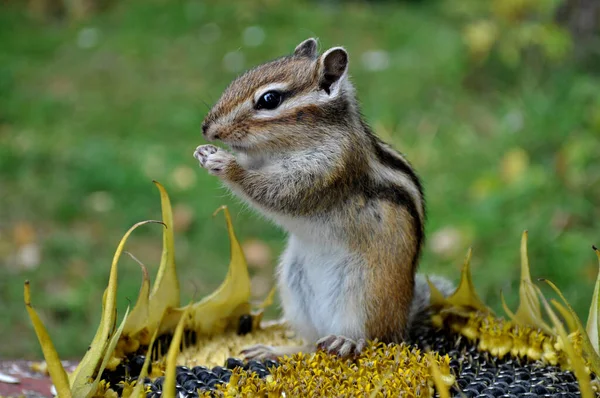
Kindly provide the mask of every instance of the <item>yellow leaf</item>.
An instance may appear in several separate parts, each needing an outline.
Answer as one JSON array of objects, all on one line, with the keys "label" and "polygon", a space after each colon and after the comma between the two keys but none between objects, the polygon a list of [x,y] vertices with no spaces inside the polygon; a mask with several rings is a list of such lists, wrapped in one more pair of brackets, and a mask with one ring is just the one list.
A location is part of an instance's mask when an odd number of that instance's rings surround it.
[{"label": "yellow leaf", "polygon": [[272,305],[274,300],[274,296],[277,289],[275,285],[270,291],[266,298],[265,298],[261,304],[259,304],[258,308],[263,310]]},{"label": "yellow leaf", "polygon": [[50,376],[59,396],[61,397],[70,398],[71,394],[68,378],[50,337],[43,323],[31,305],[30,292],[30,286],[29,281],[26,281],[24,287],[24,300],[28,314],[32,322],[46,361]]},{"label": "yellow leaf", "polygon": [[438,365],[437,365],[435,357],[430,353],[428,353],[430,365],[430,369],[435,386],[440,398],[450,398],[450,393],[448,387],[444,381],[440,370]]},{"label": "yellow leaf", "polygon": [[500,291],[500,297],[502,306],[505,312],[510,319],[514,321],[515,319],[515,315],[510,309],[506,303],[505,299],[504,298],[503,293],[504,292]]},{"label": "yellow leaf", "polygon": [[163,233],[163,248],[160,265],[157,275],[149,300],[149,306],[152,310],[149,315],[146,325],[151,334],[158,326],[166,310],[170,308],[176,308],[180,306],[180,291],[175,262],[174,245],[173,217],[171,205],[167,192],[160,183],[154,181],[160,193],[163,223],[166,227]]},{"label": "yellow leaf", "polygon": [[222,206],[215,213],[224,210],[230,240],[231,258],[228,272],[221,286],[211,294],[197,303],[180,308],[167,308],[159,328],[159,335],[165,332],[170,331],[178,324],[182,315],[189,307],[193,319],[191,327],[200,335],[211,335],[221,333],[238,320],[239,316],[250,313],[250,281],[246,261],[241,247],[235,235],[229,212],[226,206]]},{"label": "yellow leaf", "polygon": [[563,348],[569,359],[578,382],[582,398],[592,398],[595,396],[592,389],[589,374],[586,372],[585,365],[580,355],[576,353],[562,324],[541,292],[536,286],[535,288],[539,297],[542,301],[547,313],[558,333],[559,338],[562,340]]},{"label": "yellow leaf", "polygon": [[176,375],[177,359],[180,350],[180,346],[183,334],[184,327],[188,320],[189,311],[191,307],[188,305],[182,315],[177,326],[168,350],[166,362],[165,378],[163,386],[163,392],[162,396],[165,398],[175,398]]},{"label": "yellow leaf", "polygon": [[76,397],[85,397],[90,398],[94,396],[100,383],[102,374],[115,349],[116,346],[127,320],[129,312],[129,308],[128,307],[119,327],[110,338],[108,345],[105,351],[99,368],[96,377],[92,383],[79,386],[80,385],[74,385],[72,389],[73,395]]},{"label": "yellow leaf", "polygon": [[258,311],[253,312],[252,323],[252,330],[256,330],[260,328],[264,313],[266,308],[272,305],[274,300],[274,296],[276,291],[276,285],[270,291],[266,298],[258,306]]},{"label": "yellow leaf", "polygon": [[[589,311],[586,329],[588,335],[592,345],[596,353],[600,353],[599,349],[600,341],[599,331],[600,329],[600,322],[599,311],[600,307],[599,303],[600,299],[600,273],[599,271],[595,286],[591,305]],[[593,248],[598,258],[600,264],[600,250],[594,246]]]},{"label": "yellow leaf", "polygon": [[216,213],[223,209],[227,225],[230,242],[231,258],[228,272],[224,281],[217,290],[193,306],[194,326],[195,330],[200,334],[204,333],[211,334],[217,332],[222,332],[230,321],[250,312],[250,280],[244,254],[240,245],[235,235],[229,211],[224,205],[215,212]]},{"label": "yellow leaf", "polygon": [[547,332],[550,332],[550,328],[544,321],[542,316],[540,303],[535,290],[531,279],[527,248],[528,231],[524,231],[522,235],[520,251],[521,259],[521,274],[519,290],[519,299],[520,297],[519,307],[514,315],[508,308],[502,296],[503,308],[509,317],[518,324],[540,328]]},{"label": "yellow leaf", "polygon": [[476,292],[472,281],[470,269],[470,264],[472,252],[469,248],[461,273],[461,279],[458,287],[452,295],[448,297],[447,302],[453,306],[470,308],[484,312],[492,313],[491,309],[488,308],[478,296]]},{"label": "yellow leaf", "polygon": [[84,387],[95,374],[108,346],[111,333],[113,332],[116,321],[116,301],[117,287],[118,261],[123,250],[127,240],[133,231],[140,226],[149,223],[161,223],[158,221],[149,220],[137,223],[128,230],[119,243],[112,262],[108,285],[103,297],[103,308],[99,327],[92,341],[90,347],[73,373],[70,378],[71,384],[71,389],[74,391]]},{"label": "yellow leaf", "polygon": [[585,330],[581,321],[562,293],[555,284],[548,280],[542,279],[540,280],[547,283],[556,293],[561,299],[571,315],[573,320],[577,326],[577,330],[581,331],[582,344],[584,353],[588,361],[592,368],[592,371],[596,374],[600,374],[600,357],[594,348],[590,340],[590,338],[585,331]]},{"label": "yellow leaf", "polygon": [[563,318],[566,323],[570,333],[577,331],[577,325],[571,314],[566,308],[566,307],[559,303],[559,302],[552,300],[551,303],[559,312],[560,314]]},{"label": "yellow leaf", "polygon": [[447,299],[437,288],[430,280],[429,277],[426,277],[427,282],[429,286],[430,292],[430,306],[435,307],[441,307],[448,306],[451,304],[449,304]]},{"label": "yellow leaf", "polygon": [[152,354],[153,346],[155,342],[158,335],[158,328],[156,328],[148,346],[146,353],[146,357],[135,386],[131,394],[127,398],[138,398],[145,395],[142,394],[145,387],[143,381],[147,377],[150,364],[152,360]]},{"label": "yellow leaf", "polygon": [[142,270],[142,283],[136,303],[130,315],[123,331],[123,335],[132,336],[142,330],[146,325],[149,314],[149,303],[150,281],[146,267],[140,263],[140,266]]}]

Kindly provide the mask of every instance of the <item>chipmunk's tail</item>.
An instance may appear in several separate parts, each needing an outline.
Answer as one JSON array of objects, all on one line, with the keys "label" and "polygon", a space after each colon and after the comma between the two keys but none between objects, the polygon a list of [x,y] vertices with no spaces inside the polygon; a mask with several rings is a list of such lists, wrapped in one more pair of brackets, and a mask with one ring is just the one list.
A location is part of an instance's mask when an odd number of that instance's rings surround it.
[{"label": "chipmunk's tail", "polygon": [[430,289],[427,281],[427,277],[435,287],[446,297],[453,293],[456,287],[453,282],[446,278],[436,275],[430,275],[416,274],[415,281],[414,295],[409,316],[409,330],[412,324],[413,325],[428,319],[430,300]]}]

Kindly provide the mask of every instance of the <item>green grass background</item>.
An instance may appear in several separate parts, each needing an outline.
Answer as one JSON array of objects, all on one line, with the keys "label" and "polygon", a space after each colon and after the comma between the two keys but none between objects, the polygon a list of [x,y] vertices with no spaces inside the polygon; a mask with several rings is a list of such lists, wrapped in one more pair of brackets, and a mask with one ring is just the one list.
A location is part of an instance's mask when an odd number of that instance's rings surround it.
[{"label": "green grass background", "polygon": [[[225,276],[229,253],[224,221],[211,215],[222,203],[229,206],[241,241],[257,239],[266,243],[277,256],[284,244],[284,234],[231,197],[215,179],[199,168],[191,153],[203,141],[199,126],[208,108],[237,73],[223,66],[234,58],[244,69],[289,52],[306,37],[318,36],[322,49],[343,44],[350,53],[350,71],[366,116],[379,134],[408,156],[424,180],[429,212],[427,227],[429,238],[420,271],[457,278],[468,246],[473,248],[473,276],[481,297],[497,311],[501,289],[513,309],[517,304],[520,232],[529,229],[532,276],[555,280],[585,320],[598,264],[590,245],[600,242],[600,77],[591,70],[581,70],[571,61],[540,74],[524,66],[510,77],[492,70],[474,70],[462,39],[462,23],[451,17],[442,2],[337,3],[127,0],[81,22],[41,22],[30,19],[23,7],[5,4],[0,13],[0,357],[40,357],[40,351],[22,302],[23,280],[31,279],[34,305],[41,312],[62,357],[80,357],[93,337],[114,249],[123,233],[136,221],[160,218],[160,200],[152,178],[165,184],[173,203],[190,222],[175,234],[183,301],[210,293]],[[161,227],[148,224],[136,231],[127,248],[155,273],[160,254]],[[136,299],[141,277],[138,265],[124,256],[119,271],[119,309]],[[371,71],[363,64],[363,53],[382,49],[390,57],[387,69]],[[24,268],[18,254],[25,241],[40,249],[41,260],[35,268]],[[243,40],[248,27],[259,27],[265,34],[264,42],[253,46]]]}]

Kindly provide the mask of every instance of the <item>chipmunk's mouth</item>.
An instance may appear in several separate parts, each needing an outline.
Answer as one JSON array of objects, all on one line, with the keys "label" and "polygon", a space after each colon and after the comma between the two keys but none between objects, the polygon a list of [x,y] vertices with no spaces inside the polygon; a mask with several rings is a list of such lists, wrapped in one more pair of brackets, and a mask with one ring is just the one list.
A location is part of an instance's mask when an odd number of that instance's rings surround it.
[{"label": "chipmunk's mouth", "polygon": [[227,145],[233,150],[237,152],[244,152],[248,151],[249,148],[245,145],[244,145],[237,143],[228,143]]}]

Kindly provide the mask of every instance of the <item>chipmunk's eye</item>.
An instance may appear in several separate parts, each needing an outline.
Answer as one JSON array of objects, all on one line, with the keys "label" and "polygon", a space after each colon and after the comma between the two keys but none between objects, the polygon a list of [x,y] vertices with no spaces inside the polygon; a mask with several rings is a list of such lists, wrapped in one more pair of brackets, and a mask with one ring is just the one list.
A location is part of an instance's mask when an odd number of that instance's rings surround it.
[{"label": "chipmunk's eye", "polygon": [[282,100],[282,94],[277,91],[269,91],[262,95],[258,100],[255,106],[257,110],[260,109],[264,109],[271,110],[277,108],[280,104]]}]

